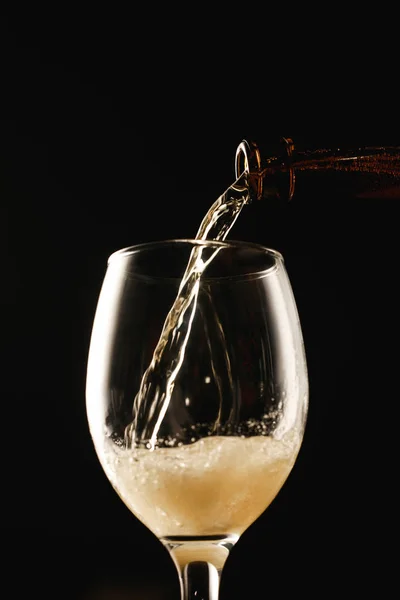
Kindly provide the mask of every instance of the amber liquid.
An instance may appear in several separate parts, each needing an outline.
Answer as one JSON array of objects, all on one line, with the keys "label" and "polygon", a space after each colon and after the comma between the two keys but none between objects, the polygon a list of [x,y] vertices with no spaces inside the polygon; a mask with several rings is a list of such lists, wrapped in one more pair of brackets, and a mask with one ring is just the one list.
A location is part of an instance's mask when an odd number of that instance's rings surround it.
[{"label": "amber liquid", "polygon": [[248,438],[211,436],[188,445],[170,448],[156,448],[153,452],[143,448],[128,450],[116,447],[107,441],[104,448],[104,467],[115,489],[129,509],[158,537],[181,537],[202,538],[206,536],[239,537],[260,515],[269,505],[278,493],[289,474],[296,459],[302,438],[293,429],[280,440],[267,436],[253,436]]}]

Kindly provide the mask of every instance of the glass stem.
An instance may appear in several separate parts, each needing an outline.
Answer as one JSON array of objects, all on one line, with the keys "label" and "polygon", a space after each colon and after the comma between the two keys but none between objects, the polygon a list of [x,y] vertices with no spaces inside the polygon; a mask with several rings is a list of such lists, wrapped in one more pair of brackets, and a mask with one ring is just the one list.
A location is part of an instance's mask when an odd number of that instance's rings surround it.
[{"label": "glass stem", "polygon": [[185,564],[184,569],[178,568],[181,590],[181,596],[182,600],[218,600],[219,596],[220,579],[221,571],[216,568],[213,564],[203,561],[196,561]]},{"label": "glass stem", "polygon": [[181,600],[218,600],[221,574],[223,568],[231,550],[238,538],[237,536],[213,536],[215,537],[191,539],[163,538],[163,542],[169,551],[178,571],[181,589]]}]

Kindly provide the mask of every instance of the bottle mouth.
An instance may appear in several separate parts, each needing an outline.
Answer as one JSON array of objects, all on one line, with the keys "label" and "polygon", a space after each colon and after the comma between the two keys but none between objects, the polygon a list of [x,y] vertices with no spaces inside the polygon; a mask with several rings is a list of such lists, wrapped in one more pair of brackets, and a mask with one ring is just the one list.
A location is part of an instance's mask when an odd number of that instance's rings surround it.
[{"label": "bottle mouth", "polygon": [[252,141],[243,140],[239,145],[236,151],[235,162],[235,174],[237,179],[243,175],[247,175],[252,197],[257,200],[274,197],[289,200],[293,197],[295,185],[295,175],[294,170],[291,166],[291,157],[294,151],[294,144],[291,139],[281,137],[277,145],[261,148],[259,145]]}]

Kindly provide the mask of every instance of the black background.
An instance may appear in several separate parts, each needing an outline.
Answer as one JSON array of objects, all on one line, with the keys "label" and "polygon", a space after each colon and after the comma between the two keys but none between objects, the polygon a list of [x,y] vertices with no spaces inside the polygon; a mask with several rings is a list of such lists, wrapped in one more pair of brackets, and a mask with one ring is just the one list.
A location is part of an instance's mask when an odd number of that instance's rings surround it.
[{"label": "black background", "polygon": [[[195,28],[195,16],[182,28],[157,9],[157,19],[132,20],[117,11],[76,12],[37,10],[1,18],[2,60],[0,154],[2,277],[1,545],[3,549],[2,578],[21,598],[26,592],[52,597],[65,594],[74,598],[178,598],[175,569],[158,540],[132,517],[110,486],[95,456],[86,421],[84,389],[87,354],[96,303],[109,254],[120,247],[163,238],[192,237],[208,207],[234,180],[234,154],[243,137],[267,142],[279,135],[290,136],[302,147],[400,145],[397,113],[388,106],[394,89],[377,82],[376,70],[362,72],[351,63],[345,80],[342,61],[328,61],[322,71],[315,68],[315,54],[302,47],[302,65],[276,64],[276,54],[257,53],[246,37],[243,62],[236,43],[242,24],[223,37],[218,30]],[[327,590],[385,588],[391,568],[382,535],[392,524],[389,458],[396,450],[396,351],[396,307],[394,293],[398,270],[397,225],[398,201],[394,199],[357,199],[318,183],[299,190],[291,204],[253,205],[242,214],[230,236],[275,247],[284,254],[298,304],[305,340],[310,378],[310,414],[303,448],[288,482],[267,512],[245,533],[225,565],[221,598],[267,597],[268,593],[297,591],[324,596]]]}]

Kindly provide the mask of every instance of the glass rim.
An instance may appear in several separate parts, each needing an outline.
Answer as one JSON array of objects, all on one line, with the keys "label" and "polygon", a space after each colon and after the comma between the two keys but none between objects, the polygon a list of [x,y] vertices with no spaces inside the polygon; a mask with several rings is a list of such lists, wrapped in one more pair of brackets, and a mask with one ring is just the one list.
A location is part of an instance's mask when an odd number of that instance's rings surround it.
[{"label": "glass rim", "polygon": [[[279,262],[284,263],[284,259],[281,253],[276,250],[258,243],[230,239],[222,241],[212,240],[201,240],[193,238],[170,238],[140,243],[119,249],[108,256],[107,265],[108,266],[118,259],[131,256],[148,250],[171,246],[186,245],[194,247],[203,247],[249,249],[253,249],[273,257],[276,261],[274,265],[263,269],[259,268],[242,274],[208,278],[204,277],[203,281],[212,280],[215,282],[219,280],[234,279],[241,279],[243,280],[263,277],[275,271]],[[135,273],[129,275],[142,279],[146,279],[162,281],[177,281],[181,279],[180,277],[161,276],[147,275]]]}]

